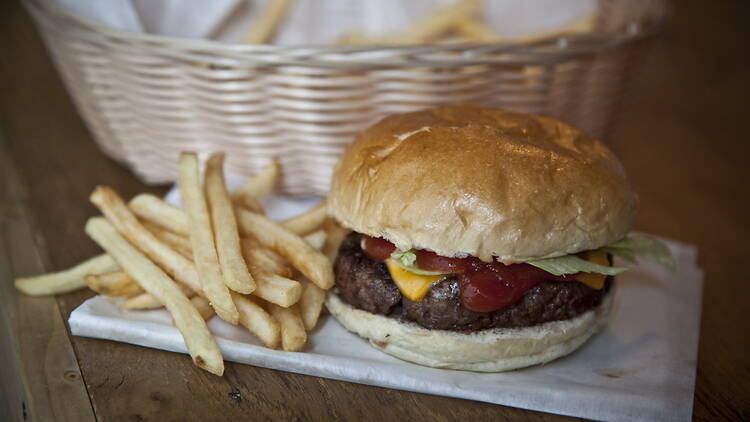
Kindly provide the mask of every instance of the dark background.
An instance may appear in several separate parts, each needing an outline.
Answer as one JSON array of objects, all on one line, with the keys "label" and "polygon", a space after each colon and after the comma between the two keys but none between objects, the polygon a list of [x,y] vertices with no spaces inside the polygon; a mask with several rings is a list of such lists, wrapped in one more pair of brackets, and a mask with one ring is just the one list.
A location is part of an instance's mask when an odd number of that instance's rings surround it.
[{"label": "dark background", "polygon": [[[750,58],[750,1],[674,1],[672,18],[644,57],[622,105],[611,145],[623,162],[642,202],[637,229],[699,245],[699,264],[706,272],[694,415],[697,420],[750,420],[750,269],[748,208],[750,143]],[[145,187],[123,168],[101,154],[74,109],[27,16],[16,0],[0,4],[0,137],[5,139],[0,150],[18,171],[40,244],[47,252],[50,270],[67,267],[93,254],[96,249],[80,230],[86,218],[95,212],[84,200],[95,184],[113,184],[126,198],[140,191],[165,192],[163,187]],[[400,416],[454,419],[478,417],[537,419],[556,417],[484,404],[371,388],[229,364],[227,380],[248,388],[271,388],[264,402],[247,401],[239,413],[228,412],[225,417],[253,414],[265,418],[327,417],[387,419],[389,403],[406,410]],[[102,372],[152,373],[167,365],[165,377],[195,373],[188,360],[166,353],[74,337],[73,343],[88,390],[100,418],[107,419],[130,411],[134,397],[165,388],[158,380],[144,377],[122,385],[116,395]],[[174,402],[152,414],[175,417],[208,413],[214,404],[180,406],[177,391]],[[307,393],[309,400],[293,400],[285,413],[277,411],[282,399],[273,391],[291,386]],[[91,293],[74,293],[56,299],[64,317]],[[222,390],[221,382],[199,374],[194,383]],[[105,368],[109,363],[102,355],[116,356],[125,369]],[[322,411],[316,406],[333,406]]]}]

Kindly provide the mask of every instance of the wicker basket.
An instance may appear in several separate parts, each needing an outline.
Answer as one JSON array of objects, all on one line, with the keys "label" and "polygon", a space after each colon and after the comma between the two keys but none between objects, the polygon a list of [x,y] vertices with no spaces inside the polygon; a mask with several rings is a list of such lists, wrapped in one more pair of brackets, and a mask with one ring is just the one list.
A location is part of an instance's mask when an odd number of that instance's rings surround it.
[{"label": "wicker basket", "polygon": [[471,103],[551,115],[570,122],[604,140],[641,44],[664,19],[664,3],[658,1],[600,0],[596,32],[523,43],[482,45],[451,45],[408,47],[289,47],[266,45],[238,45],[123,32],[92,23],[67,13],[47,0],[24,0],[34,18],[75,103],[101,147],[113,157],[126,163],[147,183],[164,183],[176,179],[176,155],[183,150],[228,152],[227,171],[242,175],[253,174],[275,157],[283,167],[282,191],[292,194],[326,194],[330,175],[339,154],[358,131],[385,115],[449,103]]}]

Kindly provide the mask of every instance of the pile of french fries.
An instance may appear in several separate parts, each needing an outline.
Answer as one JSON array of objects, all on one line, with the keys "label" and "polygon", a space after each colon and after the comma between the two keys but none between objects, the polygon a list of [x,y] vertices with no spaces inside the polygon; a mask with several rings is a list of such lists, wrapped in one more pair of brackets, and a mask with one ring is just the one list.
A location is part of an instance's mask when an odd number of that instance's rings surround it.
[{"label": "pile of french fries", "polygon": [[[548,37],[572,33],[588,32],[594,29],[597,15],[592,14],[560,27],[556,27],[530,34],[513,37],[502,37],[489,25],[482,20],[483,7],[492,7],[491,2],[480,0],[455,0],[451,3],[435,8],[400,31],[386,34],[366,34],[360,31],[354,31],[343,34],[335,41],[338,46],[407,45],[477,43],[514,42],[530,42]],[[246,44],[264,44],[272,41],[289,9],[293,6],[293,0],[269,0],[259,12],[256,20],[252,22],[244,38]]]},{"label": "pile of french fries", "polygon": [[22,292],[31,295],[51,295],[88,287],[102,295],[122,298],[119,305],[129,310],[166,308],[183,337],[188,351],[196,365],[216,375],[223,375],[224,365],[220,350],[205,321],[215,315],[231,324],[243,326],[267,347],[293,351],[301,351],[307,340],[307,335],[316,325],[321,313],[326,293],[334,284],[331,260],[346,232],[326,217],[325,201],[307,212],[278,223],[265,216],[259,199],[270,192],[278,181],[279,169],[275,162],[230,194],[226,188],[223,171],[224,153],[212,153],[205,164],[204,179],[201,184],[198,157],[193,153],[181,153],[179,165],[179,185],[184,208],[178,208],[153,195],[139,194],[127,204],[111,187],[98,186],[89,199],[102,213],[104,217],[91,217],[84,230],[106,252],[64,271],[35,277],[17,279],[14,284]]},{"label": "pile of french fries", "polygon": [[456,0],[455,2],[435,9],[400,32],[379,36],[367,35],[357,32],[348,33],[339,38],[338,45],[344,46],[363,45],[415,45],[431,43],[454,43],[459,42],[482,43],[499,41],[499,38],[491,28],[481,21],[479,16],[482,8],[482,0]]},{"label": "pile of french fries", "polygon": [[[337,44],[341,46],[368,45],[413,45],[431,43],[471,42],[478,43],[498,41],[499,37],[479,17],[482,7],[482,0],[457,0],[453,3],[442,7],[436,8],[421,19],[414,22],[405,29],[395,34],[383,35],[366,35],[360,32],[353,32],[345,34],[338,39]],[[291,5],[291,0],[270,0],[258,14],[257,18],[250,26],[244,38],[244,42],[248,44],[261,44],[270,42],[278,30],[279,26]]]},{"label": "pile of french fries", "polygon": [[455,0],[454,2],[434,9],[401,31],[389,34],[364,34],[360,32],[351,32],[343,35],[336,41],[339,46],[384,45],[413,45],[436,44],[516,42],[530,42],[553,36],[560,36],[564,34],[582,33],[592,31],[596,24],[597,15],[593,13],[562,26],[550,28],[533,33],[513,37],[501,36],[489,25],[484,22],[481,17],[484,5],[491,7],[491,2],[479,0]]}]

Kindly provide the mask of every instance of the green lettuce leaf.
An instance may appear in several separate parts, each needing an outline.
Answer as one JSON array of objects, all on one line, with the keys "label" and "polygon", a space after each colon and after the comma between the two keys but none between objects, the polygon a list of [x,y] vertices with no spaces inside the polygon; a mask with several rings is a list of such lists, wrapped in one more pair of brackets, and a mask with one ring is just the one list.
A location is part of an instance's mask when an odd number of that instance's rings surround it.
[{"label": "green lettuce leaf", "polygon": [[557,276],[568,274],[573,274],[582,272],[587,273],[596,273],[608,275],[616,275],[628,269],[621,267],[612,267],[596,264],[585,260],[573,255],[567,255],[559,257],[535,260],[525,262],[543,270]]},{"label": "green lettuce leaf", "polygon": [[637,259],[635,255],[632,251],[625,249],[618,249],[612,248],[604,247],[600,249],[614,256],[617,256],[629,262],[633,263],[637,263]]},{"label": "green lettuce leaf", "polygon": [[[625,237],[623,239],[605,246],[601,250],[634,263],[639,259],[650,260],[674,270],[674,260],[668,248],[662,243],[654,239],[642,237]],[[585,260],[574,255],[564,255],[566,256],[528,261],[527,263],[557,276],[582,272],[587,273],[596,273],[608,275],[617,275],[628,269],[623,267],[613,267],[596,264]],[[403,251],[392,252],[391,258],[401,267],[413,273],[423,275],[439,275],[444,273],[420,270],[416,265],[416,255],[413,250]]]},{"label": "green lettuce leaf", "polygon": [[445,273],[421,270],[416,267],[416,254],[411,250],[405,251],[401,251],[395,250],[391,255],[391,259],[397,263],[400,267],[412,273],[420,275],[440,275]]},{"label": "green lettuce leaf", "polygon": [[412,250],[402,251],[396,250],[391,254],[391,258],[398,263],[401,267],[408,268],[414,266],[416,259],[416,254]]},{"label": "green lettuce leaf", "polygon": [[637,263],[637,259],[642,259],[658,263],[667,267],[673,270],[675,265],[673,257],[669,249],[662,243],[652,238],[640,237],[626,237],[626,238],[608,245],[601,249],[611,254]]}]

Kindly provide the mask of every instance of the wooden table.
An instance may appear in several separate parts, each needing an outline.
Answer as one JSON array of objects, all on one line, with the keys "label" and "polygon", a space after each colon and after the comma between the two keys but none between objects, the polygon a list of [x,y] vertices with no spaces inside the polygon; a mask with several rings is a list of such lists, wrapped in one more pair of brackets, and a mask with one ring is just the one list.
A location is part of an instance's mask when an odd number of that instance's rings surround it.
[{"label": "wooden table", "polygon": [[[471,420],[482,418],[522,420],[555,420],[563,417],[474,402],[377,388],[229,363],[224,377],[216,377],[196,368],[185,356],[118,343],[70,336],[64,322],[75,307],[93,294],[86,290],[51,298],[29,298],[18,295],[12,288],[12,277],[69,267],[99,250],[83,233],[83,222],[97,211],[85,200],[96,184],[113,185],[126,197],[144,191],[163,194],[166,187],[148,187],[98,150],[69,99],[25,11],[15,2],[3,2],[0,11],[0,242],[0,420],[188,420],[299,419],[388,420],[404,419]],[[624,163],[642,201],[638,229],[697,244],[706,278],[694,413],[697,420],[750,419],[750,283],[748,189],[750,62],[746,54],[750,33],[748,2],[682,1],[675,5],[675,16],[633,79],[632,94],[626,98],[612,144]],[[234,401],[228,393],[238,388],[243,401]]]}]

